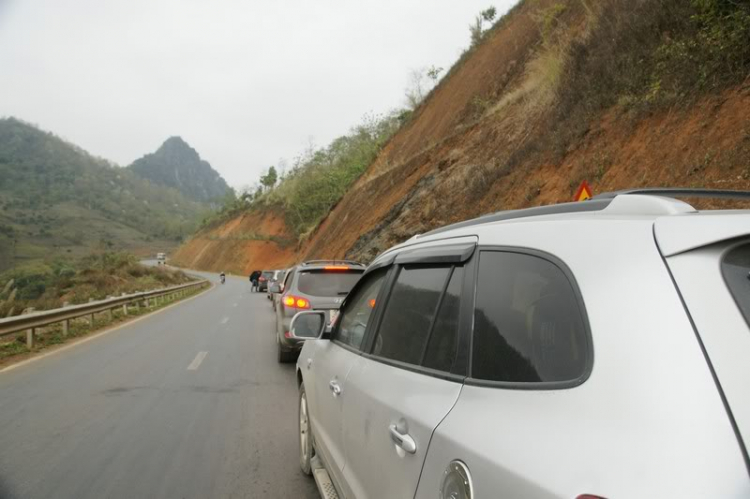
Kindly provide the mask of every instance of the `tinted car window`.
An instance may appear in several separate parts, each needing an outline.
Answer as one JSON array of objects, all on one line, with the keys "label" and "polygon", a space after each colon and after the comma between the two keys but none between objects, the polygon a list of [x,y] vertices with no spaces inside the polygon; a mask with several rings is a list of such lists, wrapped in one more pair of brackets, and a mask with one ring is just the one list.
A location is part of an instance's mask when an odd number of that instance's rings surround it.
[{"label": "tinted car window", "polygon": [[585,373],[588,361],[588,343],[582,312],[571,284],[560,268],[545,259],[526,254],[484,251],[480,256],[474,322],[472,373],[473,378],[507,382],[557,382],[577,379]]},{"label": "tinted car window", "polygon": [[746,321],[750,326],[750,244],[746,244],[733,249],[726,254],[722,261],[721,268],[726,283],[738,306]]},{"label": "tinted car window", "polygon": [[348,293],[361,277],[362,271],[337,271],[311,270],[300,273],[297,285],[297,289],[302,293],[314,296],[331,297],[348,295]]},{"label": "tinted car window", "polygon": [[296,271],[292,270],[287,273],[284,279],[284,281],[281,287],[282,291],[288,286],[294,276],[295,272]]},{"label": "tinted car window", "polygon": [[460,307],[460,296],[464,273],[462,267],[456,267],[453,272],[450,282],[442,299],[433,329],[430,335],[422,365],[435,369],[450,372],[454,361],[457,348],[459,311]]},{"label": "tinted car window", "polygon": [[357,289],[348,299],[338,319],[339,325],[334,334],[333,339],[359,349],[360,347],[369,321],[376,303],[376,300],[386,274],[385,269],[368,275]]},{"label": "tinted car window", "polygon": [[418,268],[403,267],[400,272],[392,291],[376,336],[373,351],[375,355],[412,364],[420,364],[422,356],[436,311],[438,303],[451,268]]}]

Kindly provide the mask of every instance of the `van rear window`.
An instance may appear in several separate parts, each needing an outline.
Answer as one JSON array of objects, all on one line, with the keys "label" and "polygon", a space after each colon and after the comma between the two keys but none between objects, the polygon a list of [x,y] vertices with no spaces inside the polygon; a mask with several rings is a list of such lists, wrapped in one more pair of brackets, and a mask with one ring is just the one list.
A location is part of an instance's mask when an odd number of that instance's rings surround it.
[{"label": "van rear window", "polygon": [[736,247],[728,252],[724,257],[721,264],[722,272],[725,281],[737,305],[749,326],[750,324],[750,243]]},{"label": "van rear window", "polygon": [[297,286],[300,292],[308,295],[325,297],[346,296],[362,275],[362,270],[340,271],[312,270],[300,273]]}]

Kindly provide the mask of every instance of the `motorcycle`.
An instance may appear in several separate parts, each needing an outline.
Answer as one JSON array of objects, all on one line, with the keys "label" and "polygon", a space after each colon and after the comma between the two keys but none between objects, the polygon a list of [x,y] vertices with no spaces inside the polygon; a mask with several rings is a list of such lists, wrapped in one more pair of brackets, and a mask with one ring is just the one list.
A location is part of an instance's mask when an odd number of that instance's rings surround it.
[{"label": "motorcycle", "polygon": [[224,275],[220,275],[220,280],[221,284],[225,284],[226,277]]}]

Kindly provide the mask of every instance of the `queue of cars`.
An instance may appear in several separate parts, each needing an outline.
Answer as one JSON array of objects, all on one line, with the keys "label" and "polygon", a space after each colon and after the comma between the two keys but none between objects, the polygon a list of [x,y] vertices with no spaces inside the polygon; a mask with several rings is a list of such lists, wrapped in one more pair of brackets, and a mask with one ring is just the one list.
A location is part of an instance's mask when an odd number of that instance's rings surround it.
[{"label": "queue of cars", "polygon": [[[499,213],[435,230],[385,251],[367,267],[350,263],[308,262],[293,267],[270,291],[280,293],[276,312],[280,362],[297,358],[299,463],[304,473],[313,475],[324,498],[470,498],[481,497],[594,499],[623,497],[750,498],[750,398],[748,394],[750,338],[750,210],[701,212],[673,197],[686,192],[661,189],[604,195],[590,201]],[[686,195],[712,195],[691,190]]]}]

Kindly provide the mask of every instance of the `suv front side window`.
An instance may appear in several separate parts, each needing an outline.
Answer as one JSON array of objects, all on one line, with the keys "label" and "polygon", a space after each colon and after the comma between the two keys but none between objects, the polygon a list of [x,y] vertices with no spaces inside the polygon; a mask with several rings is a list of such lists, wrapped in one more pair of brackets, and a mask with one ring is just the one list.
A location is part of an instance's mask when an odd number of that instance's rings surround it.
[{"label": "suv front side window", "polygon": [[350,296],[349,296],[338,320],[338,326],[335,330],[332,339],[357,349],[361,347],[365,332],[375,306],[377,297],[386,276],[386,269],[376,271],[369,275],[365,276]]}]

